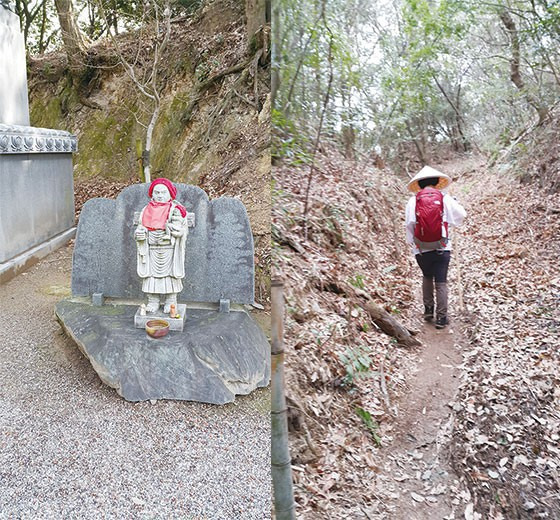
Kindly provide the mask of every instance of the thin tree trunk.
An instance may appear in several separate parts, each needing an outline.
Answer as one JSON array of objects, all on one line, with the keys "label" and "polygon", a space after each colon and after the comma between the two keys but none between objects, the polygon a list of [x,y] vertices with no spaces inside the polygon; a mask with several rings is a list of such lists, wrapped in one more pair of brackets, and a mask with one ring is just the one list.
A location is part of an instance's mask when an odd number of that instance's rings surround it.
[{"label": "thin tree trunk", "polygon": [[273,14],[272,27],[273,34],[272,39],[272,56],[271,79],[271,104],[272,108],[276,108],[276,100],[281,81],[280,71],[281,41],[280,23],[281,23],[280,11],[278,2],[276,2],[272,13]]},{"label": "thin tree trunk", "polygon": [[307,241],[308,237],[308,221],[307,221],[309,206],[309,197],[310,189],[315,168],[315,158],[319,147],[322,129],[331,93],[331,89],[334,76],[333,65],[332,63],[333,59],[332,50],[333,52],[333,39],[334,37],[332,33],[325,24],[330,34],[329,45],[328,64],[329,62],[329,77],[322,109],[320,115],[320,119],[311,159],[311,163],[306,185],[303,216],[304,224],[304,240]]},{"label": "thin tree trunk", "polygon": [[470,144],[463,132],[462,125],[463,118],[459,108],[460,100],[460,95],[461,85],[459,85],[457,95],[457,103],[454,103],[443,87],[438,80],[434,73],[432,76],[438,88],[455,113],[456,117],[457,130],[461,138],[462,142],[463,151],[467,151],[470,146]]},{"label": "thin tree trunk", "polygon": [[498,14],[508,33],[510,41],[512,56],[510,60],[510,79],[514,84],[523,94],[527,102],[537,111],[539,119],[539,124],[543,123],[548,113],[548,108],[545,106],[528,91],[521,74],[520,65],[521,60],[520,43],[517,28],[510,12],[505,9]]},{"label": "thin tree trunk", "polygon": [[457,128],[462,140],[463,151],[466,152],[470,149],[471,145],[470,142],[465,135],[463,131],[462,125],[464,121],[461,112],[461,90],[462,86],[460,82],[457,89],[456,100],[455,105],[457,109],[456,113],[457,119]]},{"label": "thin tree trunk", "polygon": [[154,110],[146,130],[145,148],[142,155],[142,160],[144,171],[145,182],[151,182],[151,155],[153,132],[159,116],[160,110],[160,99],[157,95],[154,100]]},{"label": "thin tree trunk", "polygon": [[38,46],[38,51],[41,55],[45,49],[45,44],[44,40],[46,28],[47,14],[47,4],[46,0],[42,4],[42,14],[40,30],[40,34]]},{"label": "thin tree trunk", "polygon": [[340,89],[343,109],[342,118],[342,140],[344,148],[344,157],[351,160],[355,159],[354,149],[356,132],[351,120],[352,106],[352,102],[350,90],[343,79]]},{"label": "thin tree trunk", "polygon": [[418,154],[418,158],[419,158],[422,165],[426,165],[427,164],[425,154],[423,148],[418,141],[417,137],[414,133],[408,121],[406,121],[406,124],[407,130],[409,134],[413,141],[413,143],[416,149]]},{"label": "thin tree trunk", "polygon": [[312,40],[313,34],[311,32],[305,44],[293,78],[290,87],[286,101],[286,106],[285,104],[284,110],[286,118],[288,118],[290,113],[291,107],[291,101],[294,91],[295,86],[303,63],[307,57],[306,53],[309,45]]},{"label": "thin tree trunk", "polygon": [[73,77],[79,77],[85,65],[86,42],[79,28],[71,0],[55,0],[55,5],[60,25],[62,38],[68,59],[70,71]]},{"label": "thin tree trunk", "polygon": [[559,87],[560,85],[560,79],[557,72],[556,68],[550,58],[550,55],[545,50],[542,51],[547,62],[554,76],[556,82]]},{"label": "thin tree trunk", "polygon": [[284,312],[283,291],[283,284],[278,280],[273,280],[271,289],[272,309],[272,348],[271,353],[272,361],[271,388],[272,392],[271,401],[271,468],[274,493],[274,505],[277,520],[290,520],[295,519],[295,504],[293,494],[291,463],[288,441],[287,408],[285,396],[285,386],[283,360],[284,356],[283,335],[283,316]]}]

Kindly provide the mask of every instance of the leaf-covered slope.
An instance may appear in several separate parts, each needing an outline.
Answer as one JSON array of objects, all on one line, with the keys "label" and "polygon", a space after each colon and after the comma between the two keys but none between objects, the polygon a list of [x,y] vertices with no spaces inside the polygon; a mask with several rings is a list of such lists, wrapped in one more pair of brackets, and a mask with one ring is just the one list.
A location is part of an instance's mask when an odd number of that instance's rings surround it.
[{"label": "leaf-covered slope", "polygon": [[299,514],[303,518],[327,517],[337,511],[350,511],[359,503],[370,503],[375,497],[363,495],[374,480],[376,442],[383,442],[382,425],[391,415],[395,397],[406,389],[406,376],[410,367],[410,351],[396,346],[395,341],[377,328],[350,293],[364,291],[401,322],[410,323],[413,298],[409,253],[403,237],[403,214],[406,201],[405,181],[388,172],[346,161],[338,153],[330,152],[320,157],[311,184],[308,221],[308,242],[304,240],[302,214],[305,202],[305,187],[308,168],[285,165],[273,169],[273,238],[276,243],[274,270],[285,283],[286,311],[285,339],[292,456],[295,464],[294,475]]},{"label": "leaf-covered slope", "polygon": [[470,341],[464,356],[464,380],[455,403],[456,417],[451,452],[456,472],[464,477],[472,492],[475,511],[485,518],[554,518],[560,517],[560,501],[558,497],[558,469],[560,465],[560,381],[558,377],[560,337],[560,270],[557,263],[560,253],[560,198],[532,185],[524,185],[503,175],[488,172],[461,181],[471,210],[464,235],[467,245],[462,250],[462,257],[466,307],[465,330]]}]

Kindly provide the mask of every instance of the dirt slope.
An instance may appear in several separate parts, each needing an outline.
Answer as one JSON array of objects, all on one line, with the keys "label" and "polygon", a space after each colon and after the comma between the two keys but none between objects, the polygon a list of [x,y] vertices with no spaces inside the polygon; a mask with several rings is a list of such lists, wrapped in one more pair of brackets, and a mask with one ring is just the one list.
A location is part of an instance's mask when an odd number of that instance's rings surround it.
[{"label": "dirt slope", "polygon": [[[254,236],[257,262],[256,298],[265,304],[268,299],[270,260],[270,147],[269,56],[265,45],[264,54],[250,50],[245,35],[243,3],[230,0],[208,2],[192,17],[175,19],[172,24],[172,34],[160,75],[164,80],[161,115],[155,128],[151,158],[152,178],[160,176],[200,186],[213,198],[224,195],[241,198],[247,208]],[[81,85],[76,86],[67,73],[65,53],[53,53],[30,60],[28,73],[31,120],[33,126],[65,129],[77,135],[79,152],[73,157],[78,211],[85,200],[94,196],[109,196],[128,184],[140,182],[137,145],[144,143],[146,125],[152,112],[144,110],[147,100],[131,82],[108,41],[100,41],[88,50],[89,70]],[[136,34],[123,34],[118,38],[121,51],[131,62],[140,63],[140,70],[150,70],[149,38],[142,39]],[[198,98],[197,86],[216,76],[220,77]],[[229,69],[233,72],[218,76]]]}]

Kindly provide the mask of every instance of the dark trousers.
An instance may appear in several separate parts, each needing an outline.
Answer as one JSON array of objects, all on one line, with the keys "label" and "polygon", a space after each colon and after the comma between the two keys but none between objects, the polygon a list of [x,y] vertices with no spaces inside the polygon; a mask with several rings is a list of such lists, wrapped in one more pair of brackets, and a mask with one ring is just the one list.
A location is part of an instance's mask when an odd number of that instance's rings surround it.
[{"label": "dark trousers", "polygon": [[435,279],[435,283],[446,283],[448,268],[450,260],[450,251],[430,251],[428,252],[416,255],[416,260],[422,271],[424,277]]},{"label": "dark trousers", "polygon": [[447,318],[448,306],[447,281],[447,275],[450,258],[450,251],[432,251],[416,255],[416,260],[422,271],[423,275],[423,282],[422,286],[423,300],[425,307],[434,309],[434,282],[435,280],[436,298],[436,315],[438,319]]}]

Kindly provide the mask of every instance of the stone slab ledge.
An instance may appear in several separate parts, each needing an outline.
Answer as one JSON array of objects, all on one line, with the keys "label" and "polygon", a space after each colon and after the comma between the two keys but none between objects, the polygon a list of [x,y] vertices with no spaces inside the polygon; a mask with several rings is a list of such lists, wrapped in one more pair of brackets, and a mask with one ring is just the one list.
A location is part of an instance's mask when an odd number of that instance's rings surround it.
[{"label": "stone slab ledge", "polygon": [[0,284],[4,283],[27,269],[52,252],[68,243],[76,235],[76,227],[73,227],[20,254],[15,257],[4,262],[0,262]]},{"label": "stone slab ledge", "polygon": [[233,403],[236,395],[246,395],[258,388],[268,385],[270,378],[270,347],[264,332],[247,312],[222,313],[210,310],[187,309],[184,331],[170,331],[167,336],[157,339],[150,338],[145,331],[134,327],[135,306],[95,306],[85,303],[78,303],[69,299],[60,301],[56,306],[55,313],[64,329],[88,359],[102,381],[125,399],[132,402],[165,399],[195,401],[213,404]]},{"label": "stone slab ledge", "polygon": [[76,136],[66,131],[25,126],[0,124],[0,154],[45,153],[70,153],[77,152],[78,148]]}]

